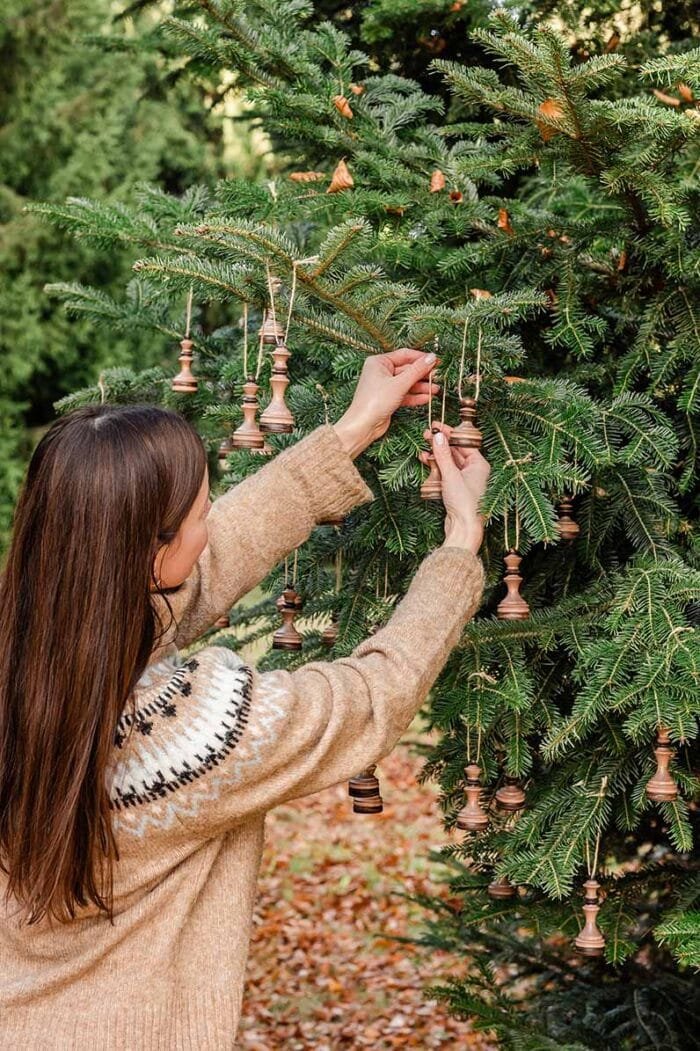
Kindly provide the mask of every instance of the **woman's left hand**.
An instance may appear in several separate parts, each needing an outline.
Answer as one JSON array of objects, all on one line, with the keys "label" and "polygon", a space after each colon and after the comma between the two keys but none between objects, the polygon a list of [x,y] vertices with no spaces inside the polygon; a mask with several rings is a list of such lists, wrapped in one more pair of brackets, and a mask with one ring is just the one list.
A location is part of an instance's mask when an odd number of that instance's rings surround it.
[{"label": "woman's left hand", "polygon": [[334,427],[346,451],[354,458],[374,441],[384,435],[389,426],[392,414],[401,406],[423,406],[440,390],[439,385],[430,381],[430,375],[440,362],[434,353],[427,354],[411,348],[401,348],[390,353],[371,355],[366,359],[350,406]]}]

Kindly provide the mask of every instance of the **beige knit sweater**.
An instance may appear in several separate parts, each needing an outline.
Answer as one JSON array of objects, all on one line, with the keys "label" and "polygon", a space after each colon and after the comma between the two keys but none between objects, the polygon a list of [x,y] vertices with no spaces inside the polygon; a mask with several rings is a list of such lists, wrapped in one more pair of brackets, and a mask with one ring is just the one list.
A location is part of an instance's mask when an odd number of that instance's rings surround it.
[{"label": "beige knit sweater", "polygon": [[303,542],[320,519],[374,499],[331,425],[322,426],[215,501],[208,518],[209,544],[183,588],[170,597],[176,620],[143,675],[118,729],[109,784],[121,857],[115,868],[115,925],[91,908],[67,925],[19,926],[16,907],[0,907],[0,1048],[16,1050],[83,1049],[93,1051],[222,1051],[235,1047],[266,810],[342,781],[388,753],[408,726],[480,600],[483,586],[482,561],[461,548],[439,548],[425,559],[387,625],[359,645],[348,658],[310,662],[298,670],[258,673],[228,649],[207,645],[186,661],[178,651],[207,629],[291,550]]}]

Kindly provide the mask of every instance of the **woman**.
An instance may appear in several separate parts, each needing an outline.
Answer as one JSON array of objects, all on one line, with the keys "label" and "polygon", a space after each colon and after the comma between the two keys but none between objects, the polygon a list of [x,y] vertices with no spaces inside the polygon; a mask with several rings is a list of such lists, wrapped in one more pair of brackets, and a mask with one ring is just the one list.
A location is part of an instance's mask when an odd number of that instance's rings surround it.
[{"label": "woman", "polygon": [[178,414],[155,406],[88,406],[58,419],[39,442],[28,469],[0,591],[0,864],[0,1048],[218,1051],[233,1047],[237,1029],[266,810],[345,780],[389,752],[415,715],[481,596],[484,570],[477,554],[483,534],[478,508],[489,470],[479,452],[452,450],[441,432],[433,438],[447,512],[444,545],[425,559],[387,625],[341,660],[311,662],[296,671],[258,672],[224,647],[206,646],[186,661],[179,654],[308,536],[318,521],[374,499],[352,460],[385,430],[399,405],[424,406],[439,388],[428,379],[436,357],[405,349],[367,359],[349,411],[335,424],[321,426],[211,504],[204,446],[193,427]]}]

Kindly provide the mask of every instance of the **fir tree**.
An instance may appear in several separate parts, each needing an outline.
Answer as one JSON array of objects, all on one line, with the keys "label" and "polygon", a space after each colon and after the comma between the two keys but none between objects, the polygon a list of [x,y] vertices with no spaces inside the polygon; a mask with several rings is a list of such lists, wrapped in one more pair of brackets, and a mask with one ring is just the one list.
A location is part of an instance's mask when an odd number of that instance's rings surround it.
[{"label": "fir tree", "polygon": [[[424,777],[439,781],[445,827],[453,830],[464,799],[465,764],[478,762],[491,825],[440,853],[456,873],[424,939],[481,960],[481,978],[440,989],[456,1010],[476,1013],[515,1047],[682,1047],[693,1026],[692,971],[700,966],[700,876],[692,852],[696,816],[700,571],[697,536],[700,363],[697,223],[700,144],[700,52],[681,43],[635,67],[602,39],[586,59],[549,26],[524,27],[502,12],[474,36],[491,62],[475,68],[435,59],[433,67],[453,92],[449,106],[397,72],[367,72],[366,58],[333,23],[315,20],[309,3],[202,0],[165,21],[164,33],[186,53],[197,76],[233,69],[261,121],[285,146],[269,185],[223,180],[212,195],[193,191],[179,198],[152,189],[129,208],[85,199],[36,208],[85,241],[133,246],[136,273],[122,301],[80,284],[54,286],[73,313],[100,322],[183,335],[186,295],[202,306],[194,324],[196,395],[174,395],[164,370],[106,372],[107,396],[113,400],[154,400],[176,407],[197,422],[215,457],[220,440],[241,420],[242,308],[249,314],[251,354],[273,274],[283,282],[275,307],[285,321],[290,307],[290,403],[298,425],[294,437],[270,437],[276,449],[344,410],[365,354],[401,346],[439,346],[447,423],[458,422],[457,389],[478,394],[478,421],[492,473],[485,502],[487,590],[481,615],[468,626],[432,692],[427,721],[441,731],[440,743],[426,754]],[[320,633],[331,611],[340,618],[336,655],[344,655],[388,616],[421,560],[441,539],[441,510],[419,498],[423,420],[401,411],[386,436],[358,461],[378,498],[339,527],[320,527],[298,553],[297,589],[305,596],[306,640],[302,655],[266,654],[264,666],[325,657]],[[598,922],[606,938],[605,961],[576,959],[571,941],[581,925],[582,883],[595,872],[606,890]],[[231,614],[239,637],[217,636],[223,646],[268,634],[286,571],[281,566],[268,578],[263,602]],[[504,552],[517,546],[530,618],[517,622],[497,620]],[[669,728],[678,798],[656,804],[647,797],[658,727]],[[487,962],[507,961],[528,978],[530,1020],[522,1023],[506,987],[496,992]],[[507,775],[526,788],[527,808],[515,818],[505,816],[493,797]],[[256,453],[230,454],[220,483],[225,487],[261,466]],[[557,505],[571,495],[580,536],[567,544],[560,535]],[[520,896],[495,903],[486,885],[507,876]],[[334,193],[330,175],[344,159],[354,184]],[[61,400],[59,412],[100,396],[92,386]],[[444,173],[445,187],[430,191],[433,172]],[[339,551],[342,555],[340,592],[333,590]]]}]

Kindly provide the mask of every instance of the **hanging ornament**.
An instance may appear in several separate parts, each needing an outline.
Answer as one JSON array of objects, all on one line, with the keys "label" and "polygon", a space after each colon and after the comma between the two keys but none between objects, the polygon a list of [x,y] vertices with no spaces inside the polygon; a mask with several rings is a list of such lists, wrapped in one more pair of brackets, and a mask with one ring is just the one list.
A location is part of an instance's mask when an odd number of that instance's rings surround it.
[{"label": "hanging ornament", "polygon": [[487,887],[487,892],[490,897],[497,900],[504,899],[509,899],[517,896],[517,888],[512,884],[507,876],[501,876],[493,880]]},{"label": "hanging ornament", "polygon": [[275,604],[282,618],[282,625],[273,633],[272,648],[290,651],[301,650],[303,640],[293,623],[299,611],[300,598],[293,587],[287,586]]},{"label": "hanging ornament", "polygon": [[[442,501],[442,481],[436,459],[431,447],[429,447],[427,457],[429,470],[429,474],[423,482],[420,488],[420,497],[427,500]],[[437,428],[431,428],[434,434],[437,432]]]},{"label": "hanging ornament", "polygon": [[198,389],[198,381],[191,371],[191,367],[193,359],[193,343],[189,337],[192,305],[192,288],[188,295],[186,314],[186,327],[185,336],[180,343],[181,352],[178,361],[180,365],[180,372],[172,380],[170,390],[181,393],[195,393]]},{"label": "hanging ornament", "polygon": [[559,508],[559,515],[556,528],[562,540],[569,542],[574,540],[580,533],[580,527],[571,516],[573,509],[573,498],[566,496],[560,501]]},{"label": "hanging ornament", "polygon": [[383,809],[383,802],[380,792],[379,779],[375,776],[376,764],[371,764],[357,775],[351,778],[348,783],[348,794],[353,800],[353,812],[359,814],[368,814],[381,813]]},{"label": "hanging ornament", "polygon": [[326,193],[334,193],[343,191],[354,186],[354,181],[345,160],[341,159],[334,170],[330,185],[327,189]]},{"label": "hanging ornament", "polygon": [[598,892],[601,885],[593,878],[589,878],[584,884],[584,903],[583,908],[585,919],[585,924],[575,940],[575,946],[580,953],[586,956],[596,957],[603,954],[605,946],[605,939],[598,927],[596,919],[600,910]]},{"label": "hanging ornament", "polygon": [[430,183],[430,192],[433,193],[440,192],[445,189],[446,182],[444,173],[441,170],[437,169],[432,172]]},{"label": "hanging ornament", "polygon": [[669,764],[675,753],[670,741],[668,729],[662,726],[657,727],[657,743],[654,752],[657,764],[656,771],[646,785],[646,794],[648,799],[655,802],[669,802],[677,799],[678,793],[677,786],[669,770]]},{"label": "hanging ornament", "polygon": [[481,806],[480,799],[482,788],[480,781],[481,768],[476,764],[469,764],[466,768],[466,784],[465,793],[467,797],[467,801],[460,811],[457,817],[457,826],[460,830],[479,832],[487,828],[489,824],[489,816]]},{"label": "hanging ornament", "polygon": [[273,397],[260,417],[260,431],[267,433],[291,433],[294,428],[294,419],[285,401],[285,392],[289,384],[288,371],[288,360],[291,355],[285,343],[285,332],[276,316],[274,301],[275,291],[279,291],[280,281],[271,278],[268,267],[268,281],[270,301],[270,308],[266,313],[260,333],[260,345],[274,345],[272,352],[273,364],[270,382]]},{"label": "hanging ornament", "polygon": [[253,376],[248,376],[243,386],[243,396],[242,403],[243,421],[233,433],[231,440],[234,449],[262,449],[265,445],[265,437],[258,423],[256,418],[259,405],[257,395],[259,388]]},{"label": "hanging ornament", "polygon": [[526,804],[526,795],[517,778],[505,775],[505,784],[496,792],[495,797],[496,801],[501,809],[513,813],[522,810]]},{"label": "hanging ornament", "polygon": [[481,448],[482,442],[482,432],[475,426],[476,412],[476,402],[474,398],[464,396],[460,401],[460,423],[452,430],[449,440],[449,445],[464,448]]},{"label": "hanging ornament", "polygon": [[219,444],[217,455],[218,459],[221,464],[225,463],[228,456],[233,451],[234,447],[232,443],[231,438],[227,436]]},{"label": "hanging ornament", "polygon": [[353,113],[347,99],[342,93],[333,97],[333,102],[336,108],[342,116],[348,119],[353,119]]},{"label": "hanging ornament", "polygon": [[504,581],[507,591],[506,595],[497,606],[497,618],[503,620],[523,620],[528,618],[530,611],[528,603],[520,594],[520,589],[523,579],[519,573],[518,568],[521,562],[521,558],[515,550],[511,549],[504,559],[506,570],[504,577]]}]

